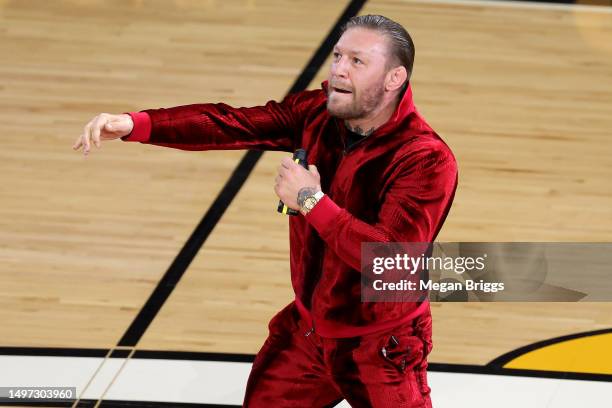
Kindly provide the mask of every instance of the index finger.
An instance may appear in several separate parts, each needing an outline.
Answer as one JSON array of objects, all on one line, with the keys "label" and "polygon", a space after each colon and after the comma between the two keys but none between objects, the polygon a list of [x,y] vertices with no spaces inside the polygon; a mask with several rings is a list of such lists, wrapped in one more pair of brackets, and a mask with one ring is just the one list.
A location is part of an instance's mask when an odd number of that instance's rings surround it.
[{"label": "index finger", "polygon": [[293,160],[287,157],[283,157],[281,161],[281,165],[286,168],[289,168],[296,164]]},{"label": "index finger", "polygon": [[108,121],[104,114],[101,114],[92,126],[92,133],[91,133],[94,144],[99,148],[100,146],[100,138],[101,128],[106,125],[107,121]]}]

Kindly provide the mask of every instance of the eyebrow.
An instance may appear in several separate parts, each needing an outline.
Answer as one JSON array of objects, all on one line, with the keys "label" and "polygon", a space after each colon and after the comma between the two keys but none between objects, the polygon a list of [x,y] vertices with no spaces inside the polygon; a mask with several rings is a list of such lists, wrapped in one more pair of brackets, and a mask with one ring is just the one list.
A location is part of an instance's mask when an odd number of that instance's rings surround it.
[{"label": "eyebrow", "polygon": [[[360,51],[354,50],[348,50],[349,53],[357,55],[362,54],[364,54]],[[338,46],[334,46],[333,51],[342,51]]]}]

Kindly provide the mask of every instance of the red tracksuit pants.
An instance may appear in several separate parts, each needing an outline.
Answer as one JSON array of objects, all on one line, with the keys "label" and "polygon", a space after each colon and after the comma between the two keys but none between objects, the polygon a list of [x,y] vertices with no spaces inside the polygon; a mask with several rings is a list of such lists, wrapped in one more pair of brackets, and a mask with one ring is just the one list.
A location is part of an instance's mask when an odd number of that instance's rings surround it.
[{"label": "red tracksuit pants", "polygon": [[430,392],[427,382],[427,356],[431,350],[431,316],[429,308],[415,320],[390,329],[354,338],[324,338],[311,331],[292,302],[273,317],[269,324],[269,335],[254,361],[247,386],[243,407],[254,408],[314,408],[333,407],[344,398],[354,408],[414,408],[431,407]]}]

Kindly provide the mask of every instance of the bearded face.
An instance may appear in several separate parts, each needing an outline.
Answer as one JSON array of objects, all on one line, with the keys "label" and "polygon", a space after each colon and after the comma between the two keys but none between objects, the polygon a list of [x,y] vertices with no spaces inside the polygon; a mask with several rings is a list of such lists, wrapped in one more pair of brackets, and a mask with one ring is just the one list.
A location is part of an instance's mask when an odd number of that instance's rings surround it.
[{"label": "bearded face", "polygon": [[355,89],[355,87],[342,84],[330,83],[328,90],[327,108],[330,115],[346,120],[364,118],[378,106],[381,104],[384,93],[384,82],[381,77],[381,80],[361,89]]},{"label": "bearded face", "polygon": [[328,91],[327,108],[330,115],[346,120],[359,119],[365,118],[382,103],[385,91],[385,76],[387,72],[388,40],[381,34],[373,30],[362,28],[352,28],[345,31],[334,48],[328,81]]}]

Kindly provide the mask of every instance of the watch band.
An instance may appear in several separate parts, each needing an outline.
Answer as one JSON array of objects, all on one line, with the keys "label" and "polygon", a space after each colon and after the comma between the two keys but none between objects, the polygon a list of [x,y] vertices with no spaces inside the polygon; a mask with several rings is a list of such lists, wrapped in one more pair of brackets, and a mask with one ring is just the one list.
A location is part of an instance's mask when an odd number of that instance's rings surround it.
[{"label": "watch band", "polygon": [[301,207],[301,211],[304,215],[309,213],[323,197],[325,194],[321,191],[319,191],[313,195],[307,197],[304,201],[304,206]]}]

